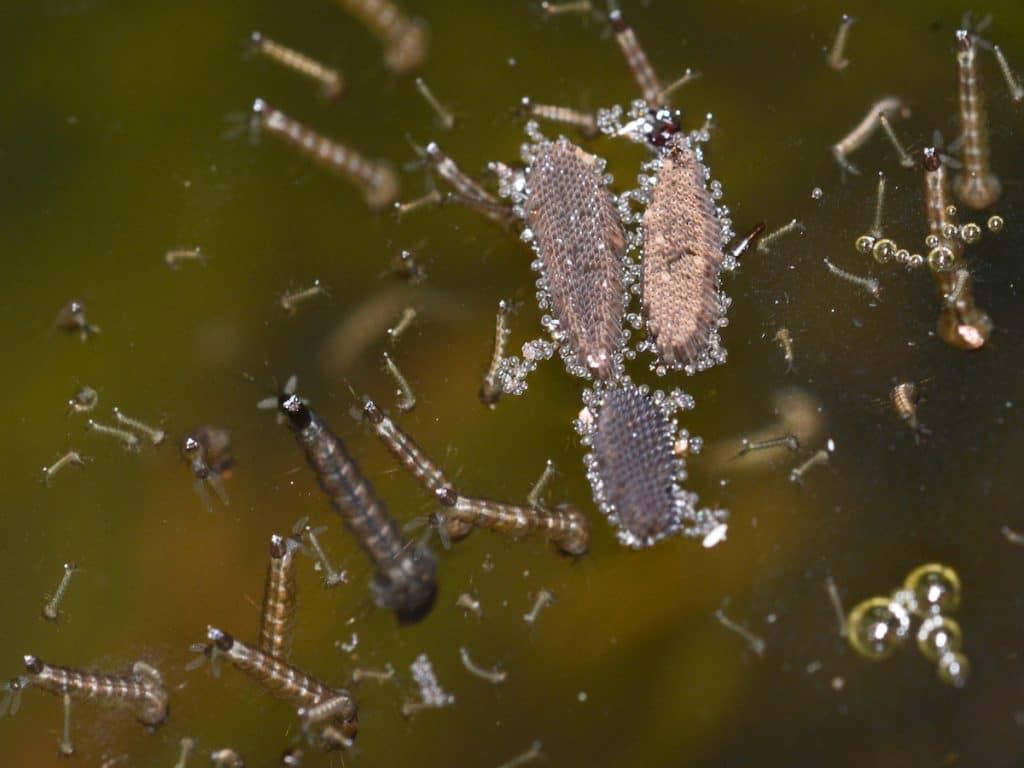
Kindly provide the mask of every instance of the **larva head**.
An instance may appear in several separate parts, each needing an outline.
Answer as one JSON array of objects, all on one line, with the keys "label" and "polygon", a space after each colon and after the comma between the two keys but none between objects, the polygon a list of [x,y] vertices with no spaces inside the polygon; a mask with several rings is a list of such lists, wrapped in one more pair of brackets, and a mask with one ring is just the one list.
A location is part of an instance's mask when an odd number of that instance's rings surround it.
[{"label": "larva head", "polygon": [[939,170],[942,163],[941,158],[935,147],[926,147],[923,151],[923,164],[926,171],[932,173]]},{"label": "larva head", "polygon": [[26,670],[29,674],[36,675],[41,674],[45,666],[44,661],[33,655],[25,655],[23,658]]},{"label": "larva head", "polygon": [[294,393],[282,393],[278,398],[278,410],[283,414],[294,429],[299,430],[303,429],[308,426],[311,422],[312,417],[308,408],[300,397]]},{"label": "larva head", "polygon": [[212,642],[217,650],[225,653],[230,651],[234,644],[234,640],[231,635],[223,631],[213,627],[208,627],[207,634],[208,639]]}]

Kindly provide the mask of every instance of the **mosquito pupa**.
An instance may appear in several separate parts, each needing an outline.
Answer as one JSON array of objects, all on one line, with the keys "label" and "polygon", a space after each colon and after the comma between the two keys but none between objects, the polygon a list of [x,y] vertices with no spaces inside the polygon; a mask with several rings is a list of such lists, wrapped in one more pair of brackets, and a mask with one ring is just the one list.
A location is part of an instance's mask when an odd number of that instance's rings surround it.
[{"label": "mosquito pupa", "polygon": [[164,256],[165,263],[172,271],[176,271],[180,268],[181,264],[187,261],[194,261],[205,265],[207,259],[205,253],[199,246],[189,248],[172,249],[167,251]]},{"label": "mosquito pupa", "polygon": [[56,320],[57,328],[68,333],[78,333],[83,341],[87,340],[91,335],[100,333],[101,329],[89,322],[86,316],[86,309],[83,302],[76,300],[71,300],[59,310]]},{"label": "mosquito pupa", "polygon": [[498,686],[508,679],[508,672],[499,668],[489,669],[483,668],[473,662],[466,647],[462,646],[458,649],[463,665],[470,674]]},{"label": "mosquito pupa", "polygon": [[826,442],[826,446],[813,454],[806,460],[791,471],[789,477],[791,483],[796,484],[802,484],[804,477],[809,470],[815,466],[828,463],[831,456],[835,451],[835,445],[834,440],[830,439]]},{"label": "mosquito pupa", "polygon": [[[445,527],[452,538],[461,538],[474,528],[484,528],[508,535],[518,536],[536,533],[546,536],[565,554],[576,556],[584,554],[589,549],[589,526],[585,517],[575,509],[565,506],[550,510],[493,501],[487,499],[464,496],[449,483],[443,472],[424,452],[411,437],[402,431],[370,400],[365,400],[364,415],[376,434],[385,444],[389,451],[444,508]],[[456,521],[451,525],[447,524],[448,519]]]},{"label": "mosquito pupa", "polygon": [[881,287],[880,283],[876,278],[870,277],[863,277],[846,271],[833,264],[825,257],[823,261],[825,265],[831,273],[844,280],[859,285],[877,300],[881,298]]},{"label": "mosquito pupa", "polygon": [[1004,53],[1000,46],[994,45],[993,49],[1013,101],[1018,102],[1024,100],[1024,88],[1012,70]]},{"label": "mosquito pupa", "polygon": [[621,12],[617,9],[612,9],[608,17],[615,35],[616,42],[624,56],[631,72],[640,89],[644,100],[648,105],[660,106],[659,97],[663,91],[656,73],[643,49],[640,45],[633,30],[626,22]]},{"label": "mosquito pupa", "polygon": [[299,548],[299,542],[292,538],[285,539],[273,534],[270,545],[270,555],[265,582],[258,639],[258,647],[260,651],[272,657],[282,660],[288,659],[292,642],[296,606],[295,553]]},{"label": "mosquito pupa", "polygon": [[396,345],[400,337],[412,324],[415,320],[418,314],[416,309],[412,307],[407,307],[402,310],[401,315],[395,325],[387,329],[386,333],[392,346]]},{"label": "mosquito pupa", "polygon": [[586,15],[592,13],[594,9],[590,0],[567,0],[564,2],[551,2],[548,0],[543,0],[540,6],[542,11],[548,15],[577,14]]},{"label": "mosquito pupa", "polygon": [[145,726],[158,726],[166,719],[168,711],[168,695],[158,670],[141,661],[134,663],[130,677],[86,672],[47,664],[35,656],[25,655],[24,661],[27,674],[32,686],[58,695],[68,694],[76,698],[101,700],[131,708],[135,711],[137,719]]},{"label": "mosquito pupa", "polygon": [[306,288],[286,292],[280,297],[279,302],[280,306],[291,316],[295,315],[298,305],[315,297],[322,296],[329,297],[330,293],[319,279],[315,279],[312,285]]},{"label": "mosquito pupa", "polygon": [[4,691],[2,698],[0,698],[0,717],[7,715],[15,716],[20,708],[22,692],[25,688],[30,686],[31,682],[29,678],[25,677],[16,677],[0,685],[0,690]]},{"label": "mosquito pupa", "polygon": [[533,605],[529,611],[523,615],[523,620],[527,623],[532,625],[536,624],[538,617],[543,609],[553,604],[555,599],[554,595],[551,591],[542,588],[537,593]]},{"label": "mosquito pupa", "polygon": [[964,167],[962,173],[954,180],[954,190],[958,198],[966,205],[975,210],[981,210],[990,206],[1000,197],[1001,183],[990,167],[988,126],[983,87],[977,63],[975,42],[968,32],[962,29],[956,31],[956,40],[958,72],[958,98],[961,135],[963,139],[962,156]]},{"label": "mosquito pupa", "polygon": [[416,397],[409,383],[398,367],[392,355],[385,351],[382,355],[382,361],[384,370],[389,374],[394,381],[397,387],[396,394],[398,398],[396,406],[401,412],[409,412],[416,406]]},{"label": "mosquito pupa", "polygon": [[90,412],[95,408],[99,401],[99,396],[96,390],[88,386],[85,386],[78,390],[75,394],[68,402],[69,412],[80,413],[85,413]]},{"label": "mosquito pupa", "polygon": [[766,649],[766,643],[763,638],[755,634],[746,627],[730,619],[721,609],[717,609],[714,613],[715,619],[726,628],[743,638],[752,652],[759,657],[763,657]]},{"label": "mosquito pupa", "polygon": [[188,432],[183,438],[180,445],[180,452],[183,459],[189,466],[195,477],[194,487],[207,511],[212,511],[212,505],[206,490],[206,485],[210,486],[223,505],[228,506],[229,498],[221,478],[227,475],[234,462],[230,433],[227,429],[210,425],[202,425]]},{"label": "mosquito pupa", "polygon": [[376,603],[392,609],[401,623],[411,623],[421,620],[430,612],[436,597],[436,562],[432,553],[423,546],[410,546],[354,460],[348,453],[342,441],[332,433],[326,423],[295,394],[282,393],[278,398],[278,410],[285,416],[322,489],[350,532],[374,564],[375,572],[371,588]]},{"label": "mosquito pupa", "polygon": [[187,764],[188,758],[195,747],[196,741],[189,737],[183,737],[180,741],[180,748],[179,759],[175,764],[174,768],[187,768]]},{"label": "mosquito pupa", "polygon": [[498,768],[519,768],[532,762],[543,759],[542,744],[539,740],[535,740],[528,749],[500,765]]},{"label": "mosquito pupa", "polygon": [[413,662],[410,667],[413,678],[419,689],[419,700],[408,700],[403,703],[401,711],[404,717],[408,718],[422,709],[439,708],[451,705],[455,700],[455,696],[446,692],[439,684],[430,661],[426,654],[420,654]]},{"label": "mosquito pupa", "polygon": [[518,110],[518,114],[542,120],[575,126],[580,129],[584,137],[592,138],[599,134],[594,114],[560,106],[536,103],[529,97],[522,97]]},{"label": "mosquito pupa", "polygon": [[862,120],[844,137],[831,148],[832,154],[843,170],[859,176],[860,171],[848,161],[848,156],[862,146],[874,133],[880,123],[880,116],[885,115],[888,119],[897,115],[905,119],[910,116],[910,110],[899,97],[885,97],[871,106]]},{"label": "mosquito pupa", "polygon": [[103,424],[92,419],[87,420],[87,430],[114,438],[120,441],[126,449],[134,451],[138,450],[140,441],[137,435],[131,432],[107,425]]},{"label": "mosquito pupa", "polygon": [[440,192],[436,189],[431,189],[429,192],[422,196],[406,203],[396,202],[393,205],[396,214],[399,218],[407,214],[431,205],[437,205],[444,201]]},{"label": "mosquito pupa", "polygon": [[150,426],[134,418],[125,415],[118,407],[114,407],[113,412],[114,418],[118,423],[147,437],[154,446],[162,445],[166,438],[166,433],[163,429]]},{"label": "mosquito pupa", "polygon": [[318,567],[324,575],[325,587],[330,588],[347,582],[347,571],[339,571],[334,568],[329,559],[319,540],[318,534],[327,528],[323,526],[314,528],[307,524],[306,519],[304,518],[294,526],[293,533],[301,537],[302,541],[312,549],[317,561]]},{"label": "mosquito pupa", "polygon": [[884,114],[879,114],[879,121],[883,129],[898,155],[900,159],[900,165],[905,168],[914,168],[916,164],[913,158],[904,147],[897,136],[888,117]]},{"label": "mosquito pupa", "polygon": [[467,612],[472,613],[481,619],[483,615],[483,610],[480,601],[472,595],[468,593],[461,593],[458,597],[455,603],[456,607],[460,608]]},{"label": "mosquito pupa", "polygon": [[388,662],[383,670],[359,668],[353,669],[352,679],[353,683],[358,683],[367,680],[372,680],[378,682],[389,682],[395,678],[395,668]]},{"label": "mosquito pupa", "polygon": [[50,621],[57,621],[59,614],[59,607],[69,586],[72,575],[78,572],[78,570],[74,563],[68,562],[63,565],[63,574],[58,586],[53,595],[45,604],[42,610],[42,614],[44,618]]},{"label": "mosquito pupa", "polygon": [[255,99],[252,110],[261,128],[280,138],[299,152],[346,178],[361,189],[366,203],[371,209],[379,210],[389,206],[397,199],[399,183],[394,171],[385,164],[369,160],[353,150],[319,134],[278,110],[270,106],[262,99]]},{"label": "mosquito pupa", "polygon": [[213,764],[217,768],[245,768],[245,763],[239,752],[232,748],[222,748],[211,753],[210,758]]},{"label": "mosquito pupa", "polygon": [[891,401],[898,416],[911,430],[914,434],[916,441],[920,442],[921,437],[928,434],[928,430],[919,423],[917,409],[922,398],[918,386],[912,382],[901,382],[894,386],[890,394]]},{"label": "mosquito pupa", "polygon": [[752,452],[777,448],[785,448],[791,452],[796,452],[800,449],[799,441],[794,435],[789,434],[764,440],[749,440],[745,438],[741,439],[741,450],[736,454],[735,458],[740,458]]},{"label": "mosquito pupa", "polygon": [[442,129],[449,132],[454,127],[455,119],[453,115],[449,110],[445,108],[433,93],[421,76],[414,79],[414,84],[417,90],[423,98],[438,116]]},{"label": "mosquito pupa", "polygon": [[366,25],[385,45],[385,62],[390,69],[399,74],[405,74],[419,67],[425,58],[428,50],[428,31],[423,23],[409,17],[391,0],[337,0],[339,5]]},{"label": "mosquito pupa", "polygon": [[491,408],[495,407],[501,395],[501,384],[499,374],[505,354],[508,338],[510,333],[508,319],[512,310],[511,302],[500,300],[496,316],[493,351],[490,363],[480,388],[479,395],[481,402]]},{"label": "mosquito pupa", "polygon": [[339,707],[325,727],[332,733],[339,733],[344,739],[344,743],[332,744],[326,739],[327,746],[336,747],[346,746],[355,738],[358,727],[357,706],[344,689],[333,689],[300,670],[244,644],[229,634],[213,627],[207,627],[207,638],[218,652],[227,657],[231,664],[254,680],[273,697],[301,707],[314,707],[328,700],[348,697],[347,707]]},{"label": "mosquito pupa", "polygon": [[63,693],[63,724],[62,737],[58,747],[58,754],[63,757],[69,757],[73,755],[75,751],[71,738],[71,695],[68,693]]},{"label": "mosquito pupa", "polygon": [[762,236],[758,242],[756,248],[759,253],[769,253],[771,245],[781,238],[793,232],[803,233],[807,231],[803,224],[794,218],[786,224],[773,231]]},{"label": "mosquito pupa", "polygon": [[43,467],[42,472],[44,482],[48,485],[55,474],[68,465],[85,466],[85,459],[76,451],[72,450],[65,453],[52,464],[48,466]]},{"label": "mosquito pupa", "polygon": [[794,352],[792,335],[788,328],[782,327],[777,330],[774,338],[783,353],[784,360],[787,366],[787,372],[792,372],[794,368]]},{"label": "mosquito pupa", "polygon": [[250,34],[249,44],[253,50],[268,59],[319,84],[328,99],[334,99],[341,95],[344,83],[342,76],[337,70],[329,68],[307,55],[268,38],[259,31],[255,31]]},{"label": "mosquito pupa", "polygon": [[829,66],[833,69],[839,71],[844,69],[849,65],[849,60],[845,58],[844,53],[850,29],[857,19],[844,13],[841,18],[835,39],[826,59]]},{"label": "mosquito pupa", "polygon": [[830,573],[826,578],[825,584],[827,593],[836,615],[837,627],[838,634],[842,638],[847,637],[847,615],[843,608],[841,599],[834,579]]}]

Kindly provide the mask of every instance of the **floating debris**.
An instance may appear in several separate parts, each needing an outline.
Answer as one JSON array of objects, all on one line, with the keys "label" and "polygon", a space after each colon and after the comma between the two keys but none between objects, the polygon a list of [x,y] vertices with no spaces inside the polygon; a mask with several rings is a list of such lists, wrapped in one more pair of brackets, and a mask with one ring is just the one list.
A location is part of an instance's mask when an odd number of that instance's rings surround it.
[{"label": "floating debris", "polygon": [[846,614],[843,608],[841,599],[834,579],[830,573],[826,578],[825,584],[828,595],[834,609],[836,616],[838,636],[845,638],[848,631]]},{"label": "floating debris", "polygon": [[[458,597],[455,604],[458,607],[477,616],[478,618],[482,618],[483,614],[483,610],[480,601],[469,593],[461,593]],[[1024,536],[1021,542],[1024,545]]]},{"label": "floating debris", "polygon": [[455,696],[444,691],[438,682],[431,663],[426,654],[420,654],[414,661],[410,667],[414,680],[419,688],[420,700],[408,700],[403,703],[401,711],[403,716],[408,718],[422,710],[449,706],[455,702]]},{"label": "floating debris", "polygon": [[535,624],[541,611],[548,606],[554,603],[554,594],[548,590],[542,588],[537,594],[533,605],[530,611],[522,616],[525,622],[532,625]]},{"label": "floating debris", "polygon": [[211,753],[210,758],[216,768],[245,768],[245,764],[240,754],[235,750],[231,748],[222,748]]},{"label": "floating debris", "polygon": [[519,768],[524,765],[544,758],[541,742],[538,740],[533,742],[530,748],[502,764],[499,768]]},{"label": "floating debris", "polygon": [[747,643],[751,651],[759,657],[763,657],[766,649],[766,644],[764,639],[756,635],[744,626],[728,618],[721,609],[717,609],[714,613],[715,619],[726,628],[742,637]]}]

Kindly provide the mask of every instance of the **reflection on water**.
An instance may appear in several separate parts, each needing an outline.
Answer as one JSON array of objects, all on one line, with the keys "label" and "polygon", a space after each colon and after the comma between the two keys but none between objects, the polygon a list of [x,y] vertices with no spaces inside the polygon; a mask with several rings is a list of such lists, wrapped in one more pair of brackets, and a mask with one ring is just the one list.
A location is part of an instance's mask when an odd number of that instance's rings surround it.
[{"label": "reflection on water", "polygon": [[[729,363],[693,376],[650,377],[638,361],[629,372],[643,381],[684,388],[697,402],[680,424],[708,447],[688,460],[687,488],[730,512],[727,538],[711,548],[676,538],[639,552],[620,547],[592,503],[574,430],[582,387],[553,360],[537,368],[528,393],[486,409],[477,397],[493,348],[498,301],[519,303],[509,322],[511,351],[540,332],[528,249],[478,213],[453,204],[371,215],[361,192],[267,134],[250,143],[247,111],[257,97],[366,157],[387,160],[406,202],[432,192],[416,149],[434,140],[489,190],[488,161],[518,165],[523,99],[586,110],[628,101],[637,92],[606,25],[598,16],[546,15],[538,3],[403,3],[429,26],[429,55],[416,72],[455,119],[451,131],[401,69],[417,32],[381,41],[335,3],[47,1],[9,4],[0,55],[8,86],[0,96],[0,229],[5,255],[5,467],[0,574],[5,584],[1,677],[23,674],[22,656],[127,676],[138,659],[160,669],[170,696],[170,720],[152,734],[119,709],[75,702],[70,732],[80,764],[172,765],[189,737],[195,766],[223,747],[237,749],[250,765],[274,764],[304,737],[294,711],[231,670],[185,669],[210,624],[255,643],[270,535],[286,535],[305,517],[345,582],[326,590],[313,558],[299,553],[294,663],[358,699],[360,735],[347,765],[498,764],[535,750],[552,765],[1009,765],[1020,755],[1019,633],[1024,552],[1017,546],[1021,371],[1019,109],[991,51],[977,49],[1001,198],[993,209],[956,215],[980,227],[980,241],[960,250],[971,282],[935,285],[927,266],[903,268],[912,254],[928,255],[924,171],[906,168],[882,130],[845,156],[861,173],[843,173],[830,150],[882,96],[897,95],[911,112],[890,125],[915,160],[941,134],[958,136],[956,30],[964,8],[951,2],[898,4],[734,2],[685,7],[661,1],[621,3],[664,81],[700,71],[674,94],[689,129],[715,114],[706,156],[737,228],[803,226],[746,255],[724,284],[733,302],[722,336]],[[333,425],[401,524],[436,510],[357,418],[367,394],[472,496],[523,501],[549,459],[558,469],[547,494],[586,510],[594,534],[590,554],[576,561],[557,557],[539,537],[513,542],[483,530],[438,551],[440,595],[430,618],[403,628],[369,599],[370,567],[329,507],[283,425],[254,407],[294,372],[312,406]],[[886,595],[921,563],[945,563],[961,577],[963,601],[946,624],[928,627],[928,653],[960,636],[971,677],[962,689],[940,683],[935,661],[914,651],[871,664],[841,637],[829,585],[846,612],[871,595]],[[57,765],[62,699],[13,684],[1,702],[0,738],[10,765]],[[223,506],[195,496],[196,468],[175,450],[198,424],[229,431],[234,459]],[[307,54],[345,78],[341,98],[247,51],[254,29]],[[1024,67],[1019,5],[1001,1],[981,36],[997,44],[1011,67]],[[585,146],[608,160],[616,191],[635,187],[644,148],[600,137]],[[402,705],[423,695],[412,668],[423,657],[452,705],[403,718]],[[893,408],[889,393],[903,381],[920,386],[919,418],[931,434],[916,436]],[[120,429],[113,409],[169,437],[128,446],[89,423]],[[880,170],[887,180],[882,235],[895,246],[858,253],[856,239],[871,233]],[[402,414],[380,356],[386,350],[415,392],[416,408]],[[980,351],[954,349],[941,334],[970,342],[975,306],[991,317],[992,333]],[[837,71],[826,63],[843,12],[854,16]],[[409,283],[394,271],[410,250],[427,279]],[[75,565],[51,622],[43,617],[67,562]],[[828,271],[834,267],[879,283],[878,297]],[[828,459],[790,483],[790,475],[832,441]],[[744,446],[786,435],[799,443],[743,453]],[[500,686],[474,675],[465,660],[508,676]],[[299,304],[280,300],[313,285],[327,291]],[[306,745],[306,764],[341,764]],[[719,616],[764,642],[762,655]],[[412,309],[415,318],[393,340],[388,334]]]}]

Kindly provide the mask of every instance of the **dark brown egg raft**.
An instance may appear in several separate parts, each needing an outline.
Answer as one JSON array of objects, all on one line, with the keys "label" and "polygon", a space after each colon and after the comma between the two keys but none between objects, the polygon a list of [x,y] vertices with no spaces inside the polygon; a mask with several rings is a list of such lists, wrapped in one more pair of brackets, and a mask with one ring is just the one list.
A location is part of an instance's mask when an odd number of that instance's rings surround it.
[{"label": "dark brown egg raft", "polygon": [[[537,255],[532,267],[540,273],[537,298],[540,309],[552,311],[543,324],[557,345],[568,370],[574,375],[605,380],[619,372],[625,338],[623,328],[627,284],[624,259],[626,240],[614,198],[607,186],[609,180],[604,174],[605,161],[586,152],[563,137],[555,141],[545,140],[531,123],[527,131],[535,143],[522,146],[526,167],[521,173],[496,164],[503,196],[512,199],[516,213],[524,219],[523,239],[531,242]],[[519,394],[514,378],[505,377],[503,391]],[[535,363],[529,359],[524,361],[531,371]]]},{"label": "dark brown egg raft", "polygon": [[584,460],[596,503],[617,529],[617,537],[622,544],[635,548],[648,547],[663,538],[677,533],[690,538],[703,538],[724,524],[727,513],[720,510],[697,510],[698,495],[679,487],[686,476],[683,455],[700,449],[701,440],[678,428],[672,416],[677,410],[693,408],[692,398],[677,389],[668,395],[660,391],[651,394],[646,387],[638,387],[624,377],[613,386],[587,391],[584,395],[585,406],[575,424],[584,444],[593,448]]}]

